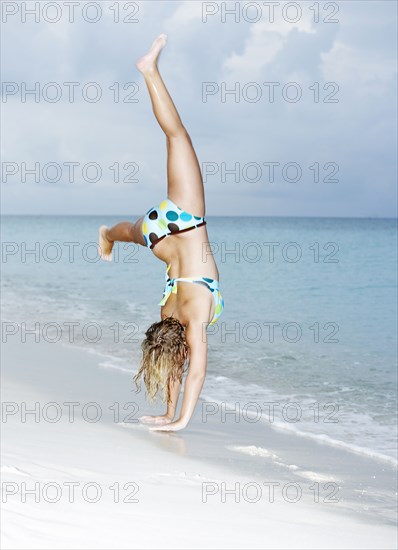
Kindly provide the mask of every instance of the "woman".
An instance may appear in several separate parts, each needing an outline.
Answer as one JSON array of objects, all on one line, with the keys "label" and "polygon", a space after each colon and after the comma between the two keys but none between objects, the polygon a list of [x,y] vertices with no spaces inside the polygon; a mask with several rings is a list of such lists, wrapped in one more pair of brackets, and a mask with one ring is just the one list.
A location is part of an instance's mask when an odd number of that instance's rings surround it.
[{"label": "woman", "polygon": [[[154,42],[149,52],[137,62],[137,67],[144,77],[150,96],[155,116],[166,136],[168,193],[167,198],[134,223],[122,222],[111,228],[104,226],[100,227],[99,244],[101,258],[111,261],[113,244],[117,241],[133,242],[150,248],[155,255],[167,264],[165,289],[161,303],[161,321],[150,326],[142,345],[143,355],[139,371],[135,378],[136,384],[143,377],[150,400],[154,400],[159,392],[167,403],[167,410],[164,415],[140,417],[141,422],[155,425],[151,429],[166,431],[176,431],[185,428],[193,413],[204,382],[207,362],[206,326],[216,322],[222,312],[224,303],[218,288],[219,273],[210,249],[206,226],[204,190],[199,164],[191,141],[160,75],[157,65],[159,55],[166,43],[168,37],[162,33]],[[189,358],[189,368],[185,383],[184,396],[179,418],[174,420],[183,377],[184,367]]]}]

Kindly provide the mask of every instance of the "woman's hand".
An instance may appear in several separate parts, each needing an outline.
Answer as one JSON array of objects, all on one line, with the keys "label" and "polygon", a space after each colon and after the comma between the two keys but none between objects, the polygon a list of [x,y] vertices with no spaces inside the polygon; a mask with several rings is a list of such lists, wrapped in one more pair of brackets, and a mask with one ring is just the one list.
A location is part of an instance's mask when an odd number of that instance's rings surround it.
[{"label": "woman's hand", "polygon": [[144,424],[166,425],[172,423],[173,418],[169,416],[166,414],[167,415],[151,416],[143,416],[139,418],[139,421]]},{"label": "woman's hand", "polygon": [[179,431],[185,428],[187,424],[187,422],[183,421],[180,419],[179,420],[164,425],[160,425],[156,426],[150,428],[151,431]]}]

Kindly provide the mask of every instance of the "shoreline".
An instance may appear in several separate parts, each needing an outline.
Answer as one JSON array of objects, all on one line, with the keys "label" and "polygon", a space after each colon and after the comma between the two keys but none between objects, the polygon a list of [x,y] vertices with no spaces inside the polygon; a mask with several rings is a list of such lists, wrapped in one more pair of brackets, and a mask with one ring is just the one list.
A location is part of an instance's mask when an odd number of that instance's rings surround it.
[{"label": "shoreline", "polygon": [[[221,422],[212,416],[202,423],[201,408],[206,402],[199,403],[189,426],[183,432],[171,433],[152,432],[135,421],[140,414],[160,412],[160,406],[152,408],[145,404],[142,392],[138,395],[131,390],[132,383],[125,373],[99,366],[99,359],[85,350],[57,343],[23,344],[11,341],[3,346],[2,401],[18,403],[19,411],[9,414],[3,425],[3,482],[20,483],[24,480],[61,484],[63,479],[78,482],[95,479],[101,487],[134,483],[139,485],[140,502],[133,505],[111,502],[109,494],[96,504],[81,502],[31,502],[17,502],[22,488],[4,504],[3,548],[156,548],[199,548],[205,546],[219,548],[395,548],[395,533],[389,492],[395,470],[386,464],[276,429],[264,423]],[[97,513],[104,515],[115,534],[108,540],[100,527],[94,528]],[[22,404],[25,400],[28,409],[38,402],[39,422],[32,422],[33,414],[22,421]],[[212,523],[211,532],[198,532],[196,541],[192,539],[192,532],[201,520]],[[137,519],[136,540],[132,543],[128,518],[132,515]],[[23,530],[27,518],[34,535],[24,539]],[[166,527],[167,521],[179,522],[179,535]],[[44,509],[53,518],[54,526],[40,520]],[[60,521],[68,525],[60,540],[56,527]],[[81,536],[82,522],[89,522],[91,532]],[[72,408],[63,404],[75,402],[73,422],[69,421]],[[150,528],[161,523],[167,531],[162,533]],[[286,532],[285,521],[292,527],[292,533]],[[102,415],[96,422],[91,421],[99,411]],[[49,419],[61,413],[57,423]],[[230,524],[228,533],[220,526]],[[125,520],[120,524],[120,509]]]},{"label": "shoreline", "polygon": [[[383,463],[394,468],[398,468],[398,461],[396,455],[393,456],[384,452],[339,439],[325,433],[312,432],[300,427],[300,422],[296,423],[288,422],[276,417],[271,419],[271,415],[263,414],[262,412],[260,419],[256,414],[246,410],[245,406],[241,407],[240,403],[229,402],[213,398],[209,395],[205,395],[207,390],[205,385],[199,400],[202,404],[206,402],[214,404],[216,406],[221,406],[221,411],[226,411],[230,408],[238,406],[240,417],[254,417],[256,422],[263,423],[270,426],[274,430],[285,432],[287,434],[306,439],[309,439],[322,444],[341,449],[359,456],[364,456],[379,463]],[[113,371],[119,374],[127,375],[131,377],[137,372],[123,366],[127,360],[116,357],[105,351],[79,344],[72,344],[65,341],[59,340],[56,344],[72,350],[80,350],[84,353],[98,359],[97,368]],[[220,376],[208,372],[207,377],[216,380],[225,378]],[[268,387],[267,391],[271,394],[276,393]],[[311,403],[316,403],[315,398],[311,400]],[[151,414],[149,410],[143,414]],[[275,399],[281,398],[276,395]],[[50,342],[50,347],[54,344]],[[41,341],[46,345],[45,341]],[[131,387],[135,386],[131,383]],[[233,388],[237,390],[240,388]],[[249,405],[254,403],[250,402]]]}]

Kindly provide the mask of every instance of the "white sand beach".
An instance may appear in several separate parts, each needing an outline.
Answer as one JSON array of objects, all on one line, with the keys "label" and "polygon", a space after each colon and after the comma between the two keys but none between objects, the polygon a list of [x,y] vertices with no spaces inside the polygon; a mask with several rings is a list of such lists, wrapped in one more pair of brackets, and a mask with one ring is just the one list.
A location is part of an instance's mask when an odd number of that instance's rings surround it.
[{"label": "white sand beach", "polygon": [[[5,550],[247,550],[397,550],[398,409],[397,160],[397,3],[389,0],[266,2],[177,0],[53,2],[0,0],[3,55],[1,113],[2,146],[0,311],[2,335],[0,380],[1,406],[1,474],[0,547]],[[149,389],[164,390],[186,358],[191,375],[178,428],[190,417],[189,426],[178,432],[157,431],[139,421],[141,416],[166,414],[164,403],[150,404],[132,381],[140,366]],[[175,420],[179,420],[184,390],[183,386]]]},{"label": "white sand beach", "polygon": [[[178,433],[155,433],[137,422],[139,415],[152,412],[141,394],[134,393],[130,374],[99,366],[100,356],[58,343],[22,343],[11,339],[3,346],[2,397],[2,547],[6,549],[87,548],[151,548],[382,549],[396,548],[395,531],[386,496],[396,470],[391,465],[275,429],[270,425],[246,422],[223,422],[213,416],[205,423],[202,416],[203,404],[198,403],[194,418],[186,430]],[[385,506],[385,516],[378,513]]]}]

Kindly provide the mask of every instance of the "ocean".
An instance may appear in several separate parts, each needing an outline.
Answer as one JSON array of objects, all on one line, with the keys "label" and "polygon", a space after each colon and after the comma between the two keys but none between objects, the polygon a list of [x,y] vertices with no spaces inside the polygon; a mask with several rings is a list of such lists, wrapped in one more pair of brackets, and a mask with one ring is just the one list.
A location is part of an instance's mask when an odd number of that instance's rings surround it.
[{"label": "ocean", "polygon": [[[220,422],[237,422],[243,430],[245,422],[268,422],[279,430],[289,430],[297,436],[314,438],[327,445],[342,446],[387,462],[397,462],[397,222],[392,219],[222,217],[207,217],[209,237],[220,273],[220,289],[225,301],[225,309],[218,323],[209,329],[209,355],[207,376],[201,396],[213,403],[212,414],[220,414]],[[2,340],[62,342],[68,345],[83,347],[98,355],[99,367],[115,369],[130,374],[126,381],[134,389],[131,375],[136,372],[141,354],[140,342],[147,327],[160,318],[158,303],[162,297],[165,265],[146,249],[132,244],[116,245],[113,263],[102,262],[96,253],[98,225],[110,225],[129,218],[117,216],[5,216],[2,220]]]}]

